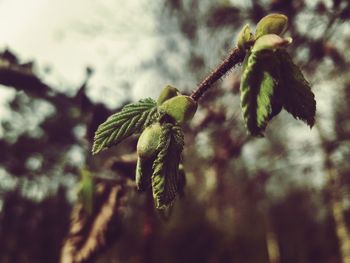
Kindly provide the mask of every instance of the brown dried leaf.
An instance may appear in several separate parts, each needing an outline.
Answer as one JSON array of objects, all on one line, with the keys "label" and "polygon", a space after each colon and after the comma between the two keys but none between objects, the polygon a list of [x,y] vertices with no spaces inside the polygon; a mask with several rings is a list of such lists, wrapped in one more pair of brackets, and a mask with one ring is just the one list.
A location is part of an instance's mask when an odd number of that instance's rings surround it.
[{"label": "brown dried leaf", "polygon": [[[102,250],[111,243],[108,237],[113,235],[108,235],[110,231],[116,231],[110,227],[118,225],[118,217],[117,210],[120,205],[120,202],[122,187],[121,185],[108,185],[105,183],[100,183],[97,185],[96,196],[96,205],[95,203],[93,214],[90,216],[86,213],[81,204],[76,204],[72,212],[72,219],[69,233],[63,245],[61,253],[61,263],[78,263],[89,262]],[[114,238],[118,235],[113,234]]]}]

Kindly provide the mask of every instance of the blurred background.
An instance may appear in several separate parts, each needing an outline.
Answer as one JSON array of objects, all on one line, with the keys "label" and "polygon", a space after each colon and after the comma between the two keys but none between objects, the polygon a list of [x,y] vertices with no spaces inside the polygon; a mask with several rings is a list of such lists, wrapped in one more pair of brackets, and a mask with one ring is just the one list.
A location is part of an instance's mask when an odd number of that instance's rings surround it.
[{"label": "blurred background", "polygon": [[[346,263],[350,262],[350,152],[350,59],[350,2],[346,0],[265,0],[259,1],[237,0],[152,0],[104,0],[59,0],[0,0],[0,263],[51,262],[75,263],[80,262],[187,262]],[[94,133],[99,124],[127,103],[146,97],[156,98],[163,87],[170,84],[189,94],[202,79],[213,69],[235,44],[235,35],[246,22],[253,28],[262,17],[271,12],[279,12],[289,16],[290,26],[286,34],[294,39],[289,51],[312,85],[317,101],[316,125],[310,130],[306,125],[283,112],[271,122],[263,139],[255,139],[247,136],[239,104],[240,68],[234,69],[201,100],[199,109],[191,124],[185,128],[186,147],[184,152],[185,186],[170,215],[159,215],[153,208],[149,194],[136,192],[134,182],[136,136],[132,137],[118,146],[92,157],[90,151]],[[79,187],[88,184],[92,176],[94,182],[92,207],[88,209],[77,202]]]}]

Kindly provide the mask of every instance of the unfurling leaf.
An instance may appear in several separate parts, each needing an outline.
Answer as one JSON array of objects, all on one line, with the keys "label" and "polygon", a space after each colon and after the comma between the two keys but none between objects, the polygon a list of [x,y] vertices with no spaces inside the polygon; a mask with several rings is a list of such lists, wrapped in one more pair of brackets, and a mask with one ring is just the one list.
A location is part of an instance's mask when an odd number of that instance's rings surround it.
[{"label": "unfurling leaf", "polygon": [[182,124],[192,119],[197,109],[197,104],[191,97],[182,95],[179,95],[167,100],[159,107],[159,111],[166,114],[174,119],[177,123]]},{"label": "unfurling leaf", "polygon": [[167,85],[161,92],[157,100],[157,105],[159,106],[164,102],[169,99],[178,95],[182,95],[181,94],[178,89],[169,85]]},{"label": "unfurling leaf", "polygon": [[252,49],[253,54],[254,53],[261,52],[267,50],[275,50],[279,48],[285,47],[291,43],[293,39],[289,38],[284,39],[279,36],[275,34],[268,34],[261,37],[257,40],[256,41]]},{"label": "unfurling leaf", "polygon": [[145,159],[138,157],[137,161],[136,172],[135,180],[136,184],[138,190],[143,191],[147,190],[151,185],[151,179],[153,171],[152,168],[153,163],[154,159]]},{"label": "unfurling leaf", "polygon": [[269,120],[280,111],[281,107],[279,106],[276,87],[277,87],[278,75],[278,61],[274,54],[275,53],[271,51],[262,55],[255,53],[250,53],[244,64],[244,69],[242,75],[240,90],[241,90],[241,105],[246,125],[250,133],[255,136],[262,136]]},{"label": "unfurling leaf", "polygon": [[150,126],[146,127],[141,134],[138,141],[137,146],[137,153],[139,157],[143,159],[147,159],[147,160],[155,156],[157,152],[157,148],[160,142],[160,141],[162,134],[162,128],[160,124],[161,123],[156,122]]},{"label": "unfurling leaf", "polygon": [[105,149],[117,144],[134,133],[139,132],[144,128],[151,124],[156,118],[158,116],[156,102],[152,99],[148,98],[140,101],[138,103],[134,103],[126,105],[120,112],[116,113],[111,116],[103,123],[99,126],[95,134],[93,147],[91,153],[96,154]]},{"label": "unfurling leaf", "polygon": [[158,149],[158,154],[153,164],[152,185],[152,189],[156,207],[158,209],[164,209],[171,205],[175,198],[178,191],[178,174],[181,155],[184,144],[184,137],[180,127],[167,123],[162,126],[162,135]]},{"label": "unfurling leaf", "polygon": [[250,30],[249,24],[246,24],[242,29],[238,35],[237,40],[237,45],[239,49],[243,51],[247,49],[249,46],[249,42],[253,41],[254,39],[253,35]]},{"label": "unfurling leaf", "polygon": [[257,39],[264,35],[268,34],[272,34],[281,35],[287,29],[288,25],[288,17],[282,14],[271,14],[262,18],[258,23],[256,29],[255,37]]},{"label": "unfurling leaf", "polygon": [[158,144],[159,146],[163,130],[160,124],[157,122],[144,129],[138,141],[137,146],[137,150],[138,158],[137,163],[136,174],[135,179],[138,190],[145,191],[151,184],[151,177],[153,172],[152,168],[153,162],[158,152]]},{"label": "unfurling leaf", "polygon": [[316,103],[313,92],[312,93],[310,85],[304,77],[301,71],[298,66],[294,64],[289,54],[284,50],[279,50],[277,54],[280,60],[281,71],[281,75],[279,87],[281,91],[284,107],[288,112],[292,114],[294,118],[300,119],[307,123],[311,127],[313,126],[315,121]]}]

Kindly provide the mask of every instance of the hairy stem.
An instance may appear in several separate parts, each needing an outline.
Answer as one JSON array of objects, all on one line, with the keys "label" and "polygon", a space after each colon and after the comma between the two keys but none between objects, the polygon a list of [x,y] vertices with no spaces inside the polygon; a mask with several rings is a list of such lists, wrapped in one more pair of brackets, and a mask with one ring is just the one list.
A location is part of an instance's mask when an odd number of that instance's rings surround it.
[{"label": "hairy stem", "polygon": [[212,85],[221,78],[232,68],[239,63],[240,63],[244,60],[245,53],[240,50],[236,47],[237,48],[232,49],[228,56],[222,62],[217,68],[212,71],[210,75],[205,78],[197,87],[193,93],[191,94],[191,98],[196,101],[198,101],[202,96],[211,86]]}]

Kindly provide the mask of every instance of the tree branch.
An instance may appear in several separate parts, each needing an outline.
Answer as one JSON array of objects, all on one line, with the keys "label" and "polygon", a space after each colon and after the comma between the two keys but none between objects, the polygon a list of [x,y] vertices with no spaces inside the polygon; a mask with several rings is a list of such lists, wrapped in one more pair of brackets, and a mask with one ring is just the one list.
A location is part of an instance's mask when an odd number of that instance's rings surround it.
[{"label": "tree branch", "polygon": [[207,90],[217,81],[221,78],[232,68],[243,61],[245,54],[245,52],[243,52],[236,47],[236,48],[232,49],[226,59],[222,61],[222,62],[217,68],[212,71],[210,75],[205,78],[197,87],[195,91],[191,94],[191,98],[196,101],[198,101]]}]

